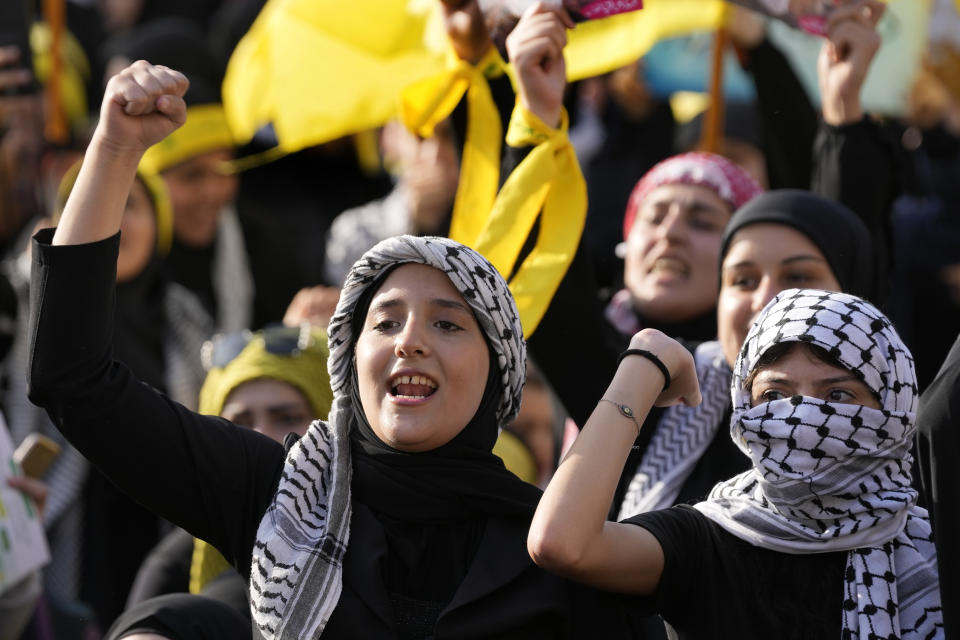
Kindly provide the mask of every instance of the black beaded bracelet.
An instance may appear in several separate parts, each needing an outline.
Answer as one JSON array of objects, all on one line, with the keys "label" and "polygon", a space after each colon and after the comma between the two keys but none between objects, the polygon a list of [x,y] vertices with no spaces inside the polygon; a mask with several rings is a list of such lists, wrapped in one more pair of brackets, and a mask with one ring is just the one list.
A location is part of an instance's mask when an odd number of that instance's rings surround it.
[{"label": "black beaded bracelet", "polygon": [[669,371],[665,364],[661,361],[657,355],[647,350],[630,348],[624,351],[619,357],[618,362],[618,367],[624,358],[634,355],[642,356],[650,361],[660,370],[664,377],[665,381],[663,388],[664,391],[670,386],[672,379]]}]

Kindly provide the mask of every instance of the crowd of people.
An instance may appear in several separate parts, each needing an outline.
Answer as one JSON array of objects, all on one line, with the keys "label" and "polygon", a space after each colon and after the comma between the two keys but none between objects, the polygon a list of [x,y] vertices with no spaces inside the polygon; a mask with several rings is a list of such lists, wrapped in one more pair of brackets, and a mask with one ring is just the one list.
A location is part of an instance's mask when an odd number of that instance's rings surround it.
[{"label": "crowd of people", "polygon": [[[901,115],[867,113],[861,94],[882,39],[883,2],[848,0],[831,10],[817,65],[821,98],[816,107],[758,15],[737,8],[727,27],[738,58],[757,88],[754,104],[730,104],[715,148],[705,149],[704,116],[684,121],[644,83],[643,62],[570,84],[563,53],[574,22],[565,9],[537,1],[525,10],[498,55],[476,0],[438,0],[454,53],[492,102],[482,111],[468,94],[426,136],[398,121],[277,158],[269,127],[241,148],[234,143],[219,95],[227,60],[264,1],[67,3],[67,76],[85,99],[68,111],[71,134],[58,146],[44,141],[43,64],[26,65],[16,47],[0,48],[0,349],[4,352],[2,412],[14,443],[40,432],[63,448],[44,477],[9,479],[40,506],[51,557],[46,566],[0,592],[0,640],[290,638],[960,638],[960,560],[949,541],[960,535],[957,420],[960,362],[960,53],[930,52]],[[499,118],[491,167],[500,195],[478,188],[476,122]]]}]

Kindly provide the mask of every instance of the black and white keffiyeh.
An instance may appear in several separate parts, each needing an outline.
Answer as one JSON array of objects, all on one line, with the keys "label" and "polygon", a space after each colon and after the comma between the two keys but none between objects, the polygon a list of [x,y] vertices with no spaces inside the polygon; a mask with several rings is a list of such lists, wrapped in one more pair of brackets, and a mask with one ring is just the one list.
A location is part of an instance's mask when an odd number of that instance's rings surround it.
[{"label": "black and white keffiyeh", "polygon": [[388,270],[402,263],[423,263],[443,271],[469,304],[494,354],[503,389],[496,415],[501,426],[513,419],[518,412],[525,375],[526,350],[517,310],[505,281],[489,262],[473,250],[446,238],[400,236],[378,243],[354,265],[345,282],[339,302],[328,329],[330,355],[327,363],[335,399],[327,422],[316,421],[288,453],[278,491],[259,525],[251,569],[251,608],[254,621],[265,639],[319,638],[337,603],[342,589],[342,563],[349,539],[352,470],[350,436],[354,414],[350,398],[354,339],[351,321],[362,294]]},{"label": "black and white keffiyeh", "polygon": [[673,506],[686,480],[716,434],[723,416],[729,405],[729,391],[731,372],[718,342],[712,341],[700,344],[694,354],[698,379],[702,396],[702,403],[695,407],[677,405],[669,407],[656,425],[656,429],[625,495],[619,511],[618,520],[623,520],[638,514]]},{"label": "black and white keffiyeh", "polygon": [[[795,289],[782,292],[768,304],[748,334],[733,371],[731,434],[738,446],[753,460],[753,469],[714,487],[707,501],[695,505],[698,510],[737,537],[764,548],[795,554],[849,550],[845,574],[842,638],[934,638],[943,636],[935,552],[926,511],[916,506],[916,493],[911,487],[911,449],[917,400],[917,388],[912,357],[886,317],[864,300],[847,294]],[[863,381],[880,398],[880,409],[797,396],[751,406],[751,395],[744,382],[770,347],[783,342],[799,342],[819,346]]]}]

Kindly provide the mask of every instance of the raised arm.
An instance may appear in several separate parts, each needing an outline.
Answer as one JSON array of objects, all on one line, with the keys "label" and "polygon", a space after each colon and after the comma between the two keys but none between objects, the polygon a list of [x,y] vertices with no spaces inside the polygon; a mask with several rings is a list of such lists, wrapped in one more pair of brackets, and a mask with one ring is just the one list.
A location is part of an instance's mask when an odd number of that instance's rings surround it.
[{"label": "raised arm", "polygon": [[89,146],[74,188],[68,200],[52,243],[56,245],[76,245],[103,240],[118,232],[126,203],[140,160],[146,149],[163,139],[186,121],[186,109],[183,97],[188,87],[187,77],[166,67],[153,65],[140,60],[109,80],[101,108],[100,119]]},{"label": "raised arm", "polygon": [[879,282],[885,282],[885,274],[889,271],[890,244],[889,213],[897,193],[897,166],[895,147],[885,136],[883,130],[864,113],[860,95],[869,70],[882,41],[875,27],[885,7],[874,0],[862,0],[838,7],[831,15],[827,37],[818,60],[818,75],[822,98],[822,122],[815,141],[811,190],[820,195],[842,202],[859,215],[871,233],[875,251],[875,271]]},{"label": "raised arm", "polygon": [[659,584],[664,564],[663,550],[653,534],[638,526],[607,521],[608,510],[628,453],[637,436],[639,428],[651,407],[682,403],[690,405],[700,404],[700,395],[693,358],[683,346],[656,330],[646,329],[633,336],[629,347],[651,353],[668,369],[671,380],[664,389],[665,377],[652,358],[641,354],[630,355],[624,358],[607,390],[548,486],[534,516],[528,539],[528,551],[538,565],[574,580],[602,589],[627,593],[651,594]]},{"label": "raised arm", "polygon": [[178,73],[139,61],[110,82],[96,133],[54,239],[49,229],[35,235],[31,282],[30,359],[27,372],[30,400],[45,409],[62,434],[115,484],[152,511],[217,546],[242,573],[248,573],[256,527],[278,484],[285,455],[282,446],[266,437],[217,418],[195,414],[135,378],[129,368],[113,359],[114,295],[120,219],[141,153],[183,121],[186,80]]}]

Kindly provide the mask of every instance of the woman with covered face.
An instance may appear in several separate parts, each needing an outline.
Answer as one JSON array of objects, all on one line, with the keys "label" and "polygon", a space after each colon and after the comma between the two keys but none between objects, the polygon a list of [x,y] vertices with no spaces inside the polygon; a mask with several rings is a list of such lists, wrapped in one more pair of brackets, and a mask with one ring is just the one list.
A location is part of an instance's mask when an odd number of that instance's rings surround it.
[{"label": "woman with covered face", "polygon": [[108,313],[122,200],[143,151],[183,122],[186,79],[177,72],[139,61],[111,80],[91,147],[58,230],[39,234],[35,242],[32,399],[49,410],[60,429],[119,485],[168,519],[217,547],[251,584],[251,612],[257,629],[266,638],[339,637],[573,638],[590,634],[619,638],[623,617],[607,594],[576,586],[536,567],[526,553],[525,538],[540,491],[511,475],[491,452],[498,430],[517,414],[524,377],[525,349],[515,304],[502,277],[477,253],[448,239],[399,237],[373,247],[351,270],[328,331],[330,383],[335,397],[328,422],[314,422],[303,437],[286,447],[223,419],[194,414],[141,384],[110,355]]},{"label": "woman with covered face", "polygon": [[[753,324],[739,353],[730,390],[734,409],[730,425],[731,438],[752,463],[750,469],[715,486],[704,502],[648,512],[619,523],[605,521],[606,509],[642,416],[655,404],[695,403],[699,398],[692,359],[679,345],[650,329],[634,335],[631,346],[639,351],[624,358],[606,394],[544,494],[530,531],[529,550],[538,564],[595,587],[649,596],[649,603],[682,638],[877,638],[943,638],[935,552],[926,510],[917,507],[911,472],[917,389],[912,357],[886,317],[869,303],[855,296],[810,289],[789,289],[771,301]],[[661,378],[648,379],[662,367]]]}]

